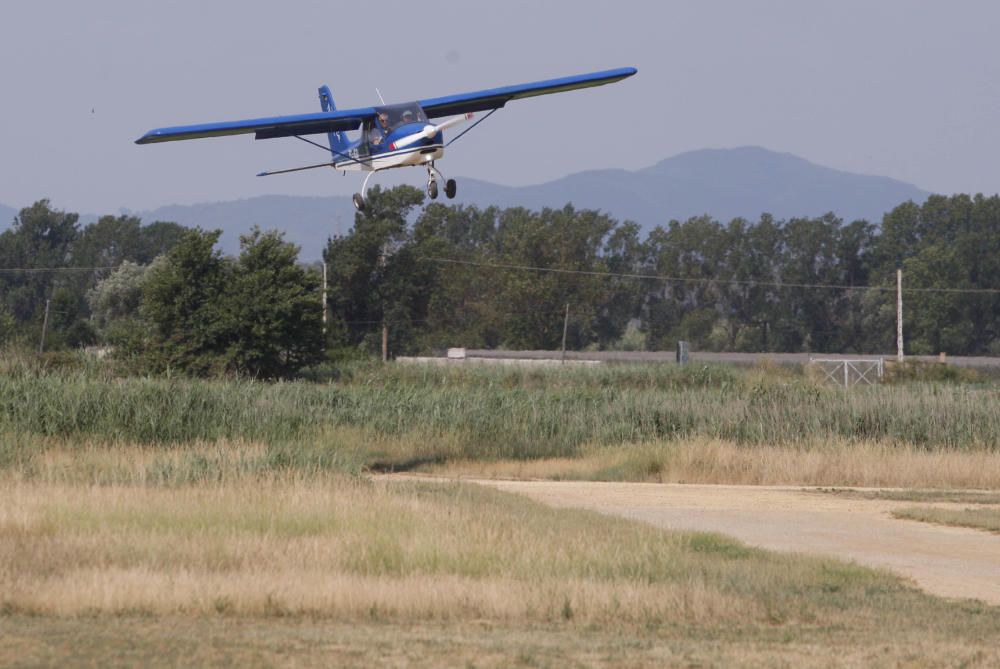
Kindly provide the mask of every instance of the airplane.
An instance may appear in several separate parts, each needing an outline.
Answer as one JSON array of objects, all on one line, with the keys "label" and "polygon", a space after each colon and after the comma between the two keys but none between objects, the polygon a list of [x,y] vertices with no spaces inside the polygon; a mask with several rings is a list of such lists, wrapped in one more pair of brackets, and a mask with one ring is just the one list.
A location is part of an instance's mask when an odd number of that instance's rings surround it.
[{"label": "airplane", "polygon": [[[365,210],[365,196],[369,181],[374,174],[387,169],[411,166],[425,166],[428,174],[427,194],[432,200],[438,197],[438,178],[443,182],[445,195],[450,199],[458,193],[455,179],[445,179],[434,163],[444,156],[444,149],[512,100],[614,83],[637,73],[636,68],[628,67],[398,104],[374,106],[337,111],[329,88],[324,85],[318,89],[321,109],[319,113],[282,116],[152,129],[136,141],[136,145],[210,137],[255,133],[255,139],[294,137],[331,153],[331,161],[288,169],[260,172],[257,177],[328,167],[341,171],[368,171],[360,192],[353,195],[353,203],[359,211]],[[444,142],[443,131],[473,119],[475,113],[489,110],[487,114],[448,142]],[[306,138],[307,135],[327,134],[328,146]],[[346,133],[361,128],[359,138],[350,141]],[[436,124],[430,120],[449,116]]]}]

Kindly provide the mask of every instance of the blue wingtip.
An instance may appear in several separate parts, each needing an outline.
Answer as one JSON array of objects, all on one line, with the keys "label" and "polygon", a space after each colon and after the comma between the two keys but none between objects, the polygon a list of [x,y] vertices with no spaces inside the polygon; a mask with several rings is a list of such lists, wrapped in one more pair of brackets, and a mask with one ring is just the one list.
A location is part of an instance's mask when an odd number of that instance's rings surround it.
[{"label": "blue wingtip", "polygon": [[267,176],[269,174],[265,171],[257,174],[256,176],[259,177]]}]

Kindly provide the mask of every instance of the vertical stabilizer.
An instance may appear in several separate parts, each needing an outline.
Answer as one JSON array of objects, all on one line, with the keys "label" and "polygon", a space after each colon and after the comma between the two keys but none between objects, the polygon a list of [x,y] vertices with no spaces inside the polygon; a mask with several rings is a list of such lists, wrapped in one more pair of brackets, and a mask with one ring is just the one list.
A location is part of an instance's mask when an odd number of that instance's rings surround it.
[{"label": "vertical stabilizer", "polygon": [[[338,154],[342,154],[346,151],[348,144],[348,140],[344,132],[334,132],[328,133],[328,138],[330,147],[335,161]],[[328,86],[324,85],[318,89],[322,112],[336,111],[336,107],[332,95]]]}]

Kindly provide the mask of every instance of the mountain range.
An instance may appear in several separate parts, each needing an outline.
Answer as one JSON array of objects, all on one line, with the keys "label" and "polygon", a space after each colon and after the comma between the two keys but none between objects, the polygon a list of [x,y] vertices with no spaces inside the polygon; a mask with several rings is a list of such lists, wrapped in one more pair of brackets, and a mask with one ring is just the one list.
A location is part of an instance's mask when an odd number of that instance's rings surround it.
[{"label": "mountain range", "polygon": [[[636,221],[646,232],[659,224],[705,214],[723,222],[741,216],[755,221],[764,211],[779,219],[821,215],[831,211],[845,220],[864,219],[878,223],[886,211],[907,200],[922,202],[930,193],[912,185],[886,177],[855,174],[817,165],[797,156],[756,147],[706,149],[679,154],[650,167],[634,171],[607,169],[581,172],[538,185],[511,187],[460,177],[457,203],[484,206],[561,207],[570,202],[578,209],[599,209],[618,219]],[[301,246],[301,260],[309,262],[319,259],[328,237],[346,233],[353,224],[354,210],[349,196],[312,197],[267,195],[235,201],[168,206],[135,214],[147,222],[162,220],[209,229],[222,228],[221,246],[225,253],[237,253],[240,236],[257,224],[264,229],[284,230],[286,239]],[[6,228],[15,211],[0,204],[0,229]],[[85,223],[97,217],[84,215],[80,220]]]}]

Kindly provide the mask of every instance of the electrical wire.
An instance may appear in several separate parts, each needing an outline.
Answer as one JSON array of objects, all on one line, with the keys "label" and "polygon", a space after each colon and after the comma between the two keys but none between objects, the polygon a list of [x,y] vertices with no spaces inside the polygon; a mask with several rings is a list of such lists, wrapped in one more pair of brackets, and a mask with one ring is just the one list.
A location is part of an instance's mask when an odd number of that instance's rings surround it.
[{"label": "electrical wire", "polygon": [[4,268],[0,267],[0,272],[9,273],[15,273],[19,272],[26,273],[61,272],[93,271],[110,270],[118,269],[118,266],[101,266],[99,267],[59,267],[37,268],[15,268],[17,267]]},{"label": "electrical wire", "polygon": [[[747,280],[681,277],[649,274],[604,272],[600,271],[544,267],[503,263],[489,263],[448,258],[425,256],[421,260],[444,264],[456,264],[490,268],[589,276],[604,278],[620,278],[640,280],[654,280],[666,282],[695,283],[706,285],[740,285],[752,287],[794,288],[845,290],[864,290],[888,292],[895,292],[897,288],[890,286],[777,282]],[[904,285],[901,291],[915,293],[967,293],[1000,294],[1000,289],[984,288],[930,288],[908,287]]]}]

